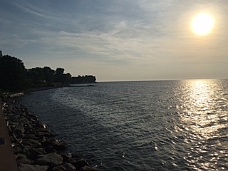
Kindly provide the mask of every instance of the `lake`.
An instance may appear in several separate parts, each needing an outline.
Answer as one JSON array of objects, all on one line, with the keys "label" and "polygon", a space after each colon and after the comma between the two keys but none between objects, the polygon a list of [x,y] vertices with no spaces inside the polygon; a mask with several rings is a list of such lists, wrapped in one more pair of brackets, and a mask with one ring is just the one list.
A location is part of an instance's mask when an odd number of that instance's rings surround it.
[{"label": "lake", "polygon": [[84,86],[66,87],[55,89],[34,92],[23,97],[19,100],[31,111],[38,116],[40,120],[46,123],[59,134],[59,138],[70,144],[70,151],[83,155],[91,164],[101,170],[112,170],[116,171],[121,170],[131,171],[160,170],[228,170],[228,80],[183,80],[179,81],[159,81],[125,82],[116,82],[98,83],[93,86]]}]

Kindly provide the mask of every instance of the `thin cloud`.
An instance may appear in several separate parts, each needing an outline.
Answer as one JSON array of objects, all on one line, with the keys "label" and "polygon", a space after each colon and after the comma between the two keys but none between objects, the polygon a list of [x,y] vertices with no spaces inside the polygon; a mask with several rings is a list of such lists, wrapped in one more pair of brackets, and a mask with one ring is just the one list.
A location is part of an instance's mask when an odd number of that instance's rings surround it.
[{"label": "thin cloud", "polygon": [[[200,1],[166,0],[162,1],[158,0],[123,0],[107,1],[103,0],[91,1],[84,0],[80,1],[71,0],[67,2],[59,1],[19,1],[13,0],[11,1],[4,1],[0,18],[1,27],[0,28],[0,45],[3,51],[9,53],[16,54],[33,66],[37,63],[47,65],[46,61],[54,61],[53,65],[64,63],[67,69],[67,61],[74,63],[80,62],[82,71],[88,65],[91,70],[102,75],[103,79],[107,78],[118,69],[119,73],[115,75],[115,79],[118,79],[118,74],[125,73],[139,78],[145,75],[145,78],[155,78],[169,76],[173,78],[180,73],[186,76],[193,72],[191,70],[197,63],[203,66],[207,63],[214,64],[214,68],[223,67],[223,72],[228,70],[222,66],[224,62],[228,62],[226,56],[228,52],[225,45],[228,43],[226,30],[227,24],[227,2],[218,1]],[[213,33],[209,36],[202,39],[194,36],[190,29],[189,23],[191,19],[197,12],[203,10],[208,10],[215,14],[217,18],[217,26]],[[101,73],[95,65],[99,65],[106,69],[105,71],[109,76]],[[222,69],[217,71],[218,75]],[[199,72],[196,66],[195,70]]]},{"label": "thin cloud", "polygon": [[44,18],[45,19],[57,20],[59,18],[51,16],[49,12],[48,14],[47,11],[41,11],[40,9],[30,5],[28,3],[23,5],[19,4],[21,3],[15,2],[13,3],[12,4],[20,9],[25,12],[31,14],[29,15],[33,15]]}]

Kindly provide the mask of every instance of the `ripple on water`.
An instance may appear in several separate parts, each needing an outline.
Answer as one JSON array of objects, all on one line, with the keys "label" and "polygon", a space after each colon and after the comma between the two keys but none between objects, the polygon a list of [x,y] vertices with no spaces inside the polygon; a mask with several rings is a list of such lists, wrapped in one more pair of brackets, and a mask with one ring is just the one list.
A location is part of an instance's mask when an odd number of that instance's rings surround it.
[{"label": "ripple on water", "polygon": [[63,88],[41,92],[35,92],[30,95],[23,97],[22,102],[38,115],[44,121],[55,129],[59,136],[71,144],[71,150],[77,153],[82,154],[101,170],[192,170],[228,170],[228,143],[227,139],[228,125],[228,80],[189,80],[187,81],[173,81],[139,82],[100,83],[96,86],[88,88],[86,87],[71,87]]}]

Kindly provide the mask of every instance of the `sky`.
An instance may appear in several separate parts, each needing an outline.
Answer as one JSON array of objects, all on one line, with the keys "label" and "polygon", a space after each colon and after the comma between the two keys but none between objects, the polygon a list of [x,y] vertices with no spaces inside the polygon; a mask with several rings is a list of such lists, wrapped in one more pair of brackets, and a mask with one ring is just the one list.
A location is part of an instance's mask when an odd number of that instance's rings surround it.
[{"label": "sky", "polygon": [[[81,75],[95,75],[98,82],[105,81],[128,81],[151,80],[190,79],[213,79],[228,78],[228,0],[222,0],[111,0],[41,0],[37,1],[33,0],[0,0],[0,49],[5,54],[17,57],[23,61],[26,68],[41,67],[48,66],[54,69],[61,67],[74,76]],[[202,11],[211,14],[215,20],[215,24],[211,33],[206,36],[195,35],[191,28],[191,22],[194,16]]]}]

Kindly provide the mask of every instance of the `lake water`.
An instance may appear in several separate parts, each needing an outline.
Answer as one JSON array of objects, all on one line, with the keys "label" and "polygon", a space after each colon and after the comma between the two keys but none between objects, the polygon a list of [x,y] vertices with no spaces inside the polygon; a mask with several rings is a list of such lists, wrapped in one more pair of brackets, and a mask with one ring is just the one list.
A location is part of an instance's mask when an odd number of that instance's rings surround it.
[{"label": "lake water", "polygon": [[171,170],[228,170],[228,80],[186,80],[182,81],[159,81],[137,82],[121,82],[99,83],[91,87],[82,86],[72,87],[67,87],[30,93],[21,99],[22,103],[31,111],[58,133],[60,138],[64,140],[70,144],[70,150],[78,154],[82,154],[92,165],[98,167],[99,170],[108,170],[113,171],[123,170],[130,171]]}]

